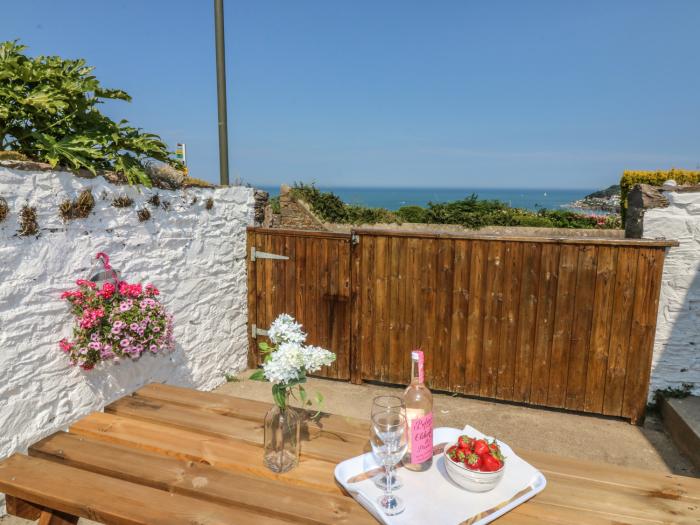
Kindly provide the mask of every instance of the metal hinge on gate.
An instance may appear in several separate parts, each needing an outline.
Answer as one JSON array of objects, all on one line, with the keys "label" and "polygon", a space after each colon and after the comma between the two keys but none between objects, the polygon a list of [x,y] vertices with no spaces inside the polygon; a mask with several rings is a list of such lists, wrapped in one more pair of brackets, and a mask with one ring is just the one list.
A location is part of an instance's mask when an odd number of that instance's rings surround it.
[{"label": "metal hinge on gate", "polygon": [[258,328],[256,324],[252,324],[251,327],[251,334],[252,338],[256,339],[258,335],[259,336],[268,336],[268,332],[269,331]]},{"label": "metal hinge on gate", "polygon": [[255,261],[258,259],[266,259],[283,260],[287,260],[290,258],[287,256],[265,252],[256,250],[256,247],[251,247],[251,254],[250,252],[251,261]]},{"label": "metal hinge on gate", "polygon": [[352,233],[351,236],[351,244],[353,245],[357,245],[359,242],[359,237],[356,233]]}]

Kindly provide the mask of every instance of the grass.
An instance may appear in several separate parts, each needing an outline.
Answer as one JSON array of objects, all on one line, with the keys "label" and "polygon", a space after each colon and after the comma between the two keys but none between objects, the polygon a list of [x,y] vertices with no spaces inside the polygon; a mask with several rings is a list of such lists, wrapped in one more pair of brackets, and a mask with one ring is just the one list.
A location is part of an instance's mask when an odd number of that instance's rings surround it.
[{"label": "grass", "polygon": [[1,197],[0,198],[0,223],[1,223],[6,219],[9,214],[9,207],[5,198]]},{"label": "grass", "polygon": [[64,221],[65,222],[75,219],[88,217],[94,208],[95,200],[90,190],[85,189],[81,192],[76,199],[72,200],[68,199],[64,200],[59,206],[59,214]]},{"label": "grass", "polygon": [[36,212],[36,208],[26,204],[21,208],[19,222],[20,228],[18,232],[20,236],[25,236],[36,235],[39,231]]},{"label": "grass", "polygon": [[125,208],[133,206],[134,202],[131,198],[126,195],[122,194],[112,200],[112,206],[116,208]]}]

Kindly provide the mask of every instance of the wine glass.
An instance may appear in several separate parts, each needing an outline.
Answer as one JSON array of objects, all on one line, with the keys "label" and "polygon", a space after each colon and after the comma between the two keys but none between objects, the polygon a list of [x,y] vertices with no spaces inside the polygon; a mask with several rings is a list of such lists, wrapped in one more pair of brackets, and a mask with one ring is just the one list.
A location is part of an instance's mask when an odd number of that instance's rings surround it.
[{"label": "wine glass", "polygon": [[[371,418],[375,417],[375,414],[389,410],[400,409],[405,415],[405,405],[403,400],[401,397],[392,395],[383,395],[374,397],[371,412]],[[386,473],[379,473],[373,479],[375,485],[381,490],[385,490],[387,485]],[[402,480],[396,473],[394,469],[391,474],[391,483],[393,489],[399,489],[402,485]]]},{"label": "wine glass", "polygon": [[406,508],[403,500],[393,494],[391,470],[403,457],[407,449],[406,419],[404,410],[399,407],[378,412],[373,415],[371,425],[371,445],[374,453],[384,467],[386,478],[388,482],[383,495],[378,498],[377,502],[387,516],[395,515],[401,513]]}]

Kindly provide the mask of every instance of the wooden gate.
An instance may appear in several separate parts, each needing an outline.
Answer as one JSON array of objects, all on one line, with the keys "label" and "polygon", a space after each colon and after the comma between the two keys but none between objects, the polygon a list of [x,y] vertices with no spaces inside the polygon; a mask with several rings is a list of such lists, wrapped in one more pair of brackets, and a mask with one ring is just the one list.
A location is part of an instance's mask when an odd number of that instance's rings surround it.
[{"label": "wooden gate", "polygon": [[[577,238],[564,239],[440,234],[360,229],[348,234],[249,229],[249,248],[285,256],[290,259],[257,259],[249,265],[250,324],[265,329],[276,315],[286,311],[299,319],[308,331],[311,342],[338,352],[338,361],[327,377],[406,384],[410,377],[409,350],[420,347],[426,351],[426,377],[432,389],[537,405],[626,417],[637,423],[644,415],[649,379],[657,310],[665,248],[677,244],[672,241],[620,240]],[[250,365],[258,364],[258,354],[253,351]]]},{"label": "wooden gate", "polygon": [[308,342],[331,350],[337,354],[336,363],[318,374],[326,377],[350,380],[350,234],[340,234],[274,229],[248,228],[248,261],[249,353],[249,366],[256,366],[261,363],[257,343],[275,318],[281,313],[288,313],[302,323],[308,335]]}]

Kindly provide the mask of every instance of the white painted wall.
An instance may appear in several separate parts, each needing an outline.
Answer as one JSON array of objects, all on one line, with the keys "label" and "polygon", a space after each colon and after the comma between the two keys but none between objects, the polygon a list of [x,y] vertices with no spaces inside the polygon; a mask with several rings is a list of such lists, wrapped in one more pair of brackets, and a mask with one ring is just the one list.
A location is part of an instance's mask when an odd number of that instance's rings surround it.
[{"label": "white painted wall", "polygon": [[643,226],[643,237],[648,238],[662,237],[679,240],[680,246],[669,249],[665,260],[660,298],[651,377],[650,397],[655,390],[670,387],[678,388],[684,383],[695,383],[693,394],[700,394],[700,192],[684,193],[664,192],[670,203],[668,208],[653,208],[645,212]]},{"label": "white painted wall", "polygon": [[[33,442],[151,381],[210,389],[223,382],[225,372],[242,370],[246,365],[247,346],[246,325],[245,227],[253,221],[253,190],[240,187],[170,191],[109,185],[103,178],[81,179],[67,173],[11,170],[0,166],[0,193],[8,202],[12,214],[0,226],[0,458],[24,449]],[[104,365],[88,373],[69,366],[56,341],[71,334],[72,320],[66,303],[58,299],[61,292],[73,285],[76,278],[89,278],[95,252],[107,252],[125,280],[152,282],[161,290],[160,298],[174,316],[176,350],[168,356],[143,356],[139,361]],[[63,223],[57,212],[61,200],[74,197],[84,188],[90,188],[97,202],[91,217]],[[25,201],[37,208],[40,237],[17,237],[18,213]],[[111,198],[124,192],[135,200],[135,208],[118,209],[111,206]],[[168,212],[143,203],[155,192],[172,204]],[[151,220],[142,223],[137,220],[136,209],[147,205],[153,214]],[[214,201],[213,210],[205,210],[204,200],[211,195]]]}]

